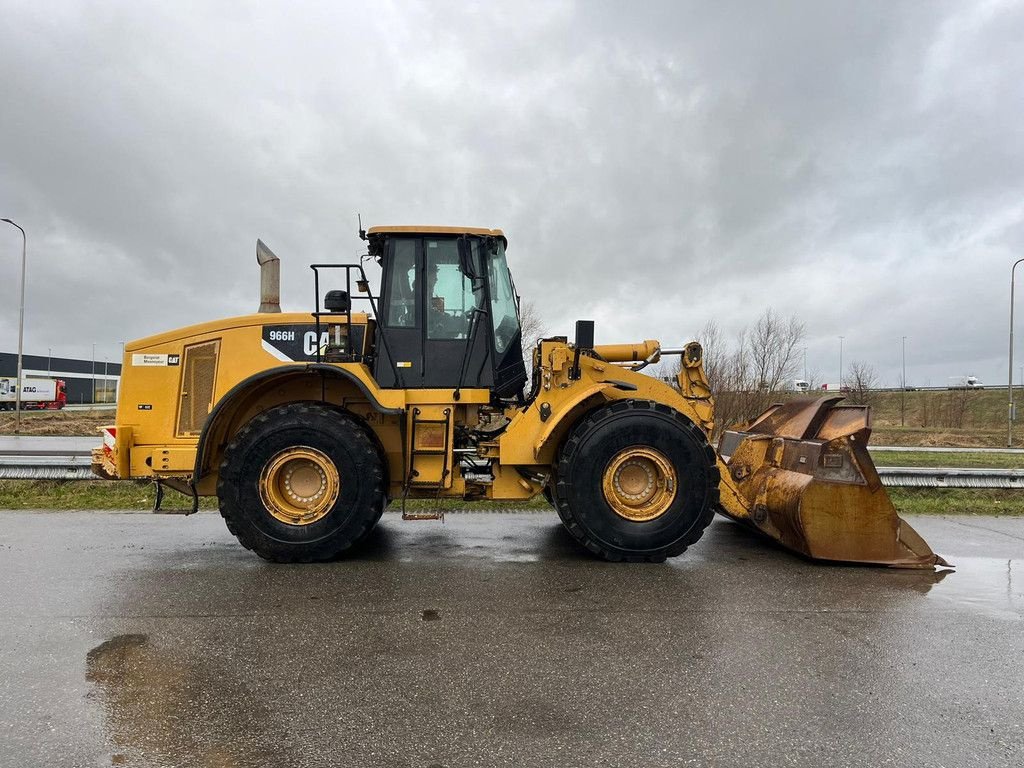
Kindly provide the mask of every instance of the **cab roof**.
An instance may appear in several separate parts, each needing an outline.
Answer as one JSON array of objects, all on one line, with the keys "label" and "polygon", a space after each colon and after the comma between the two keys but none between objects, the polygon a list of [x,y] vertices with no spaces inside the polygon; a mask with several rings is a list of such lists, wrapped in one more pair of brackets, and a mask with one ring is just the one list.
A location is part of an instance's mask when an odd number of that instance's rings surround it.
[{"label": "cab roof", "polygon": [[505,238],[504,233],[499,229],[494,229],[467,227],[430,226],[404,225],[397,226],[378,226],[370,227],[367,231],[367,235],[400,233],[407,234],[439,234],[493,236]]}]

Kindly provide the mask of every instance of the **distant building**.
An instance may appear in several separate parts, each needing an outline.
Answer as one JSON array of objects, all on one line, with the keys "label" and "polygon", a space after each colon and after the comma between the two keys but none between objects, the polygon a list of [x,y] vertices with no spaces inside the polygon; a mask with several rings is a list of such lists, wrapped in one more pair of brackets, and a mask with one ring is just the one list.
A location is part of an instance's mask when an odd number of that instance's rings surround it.
[{"label": "distant building", "polygon": [[[25,354],[23,358],[23,378],[48,378],[61,379],[66,382],[67,401],[69,405],[74,404],[100,402],[111,403],[116,402],[116,393],[121,371],[121,363],[88,360],[32,355]],[[17,375],[17,353],[0,352],[0,376],[13,377]]]}]

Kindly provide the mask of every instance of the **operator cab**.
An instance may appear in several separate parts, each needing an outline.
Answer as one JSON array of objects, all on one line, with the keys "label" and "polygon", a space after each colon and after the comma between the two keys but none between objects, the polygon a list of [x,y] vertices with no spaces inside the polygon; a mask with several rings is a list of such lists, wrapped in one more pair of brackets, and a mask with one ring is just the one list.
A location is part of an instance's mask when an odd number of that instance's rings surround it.
[{"label": "operator cab", "polygon": [[520,396],[527,378],[523,357],[518,303],[505,255],[506,239],[500,230],[435,227],[375,227],[368,230],[369,252],[382,265],[381,296],[375,343],[374,376],[383,388],[490,388],[500,399]]}]

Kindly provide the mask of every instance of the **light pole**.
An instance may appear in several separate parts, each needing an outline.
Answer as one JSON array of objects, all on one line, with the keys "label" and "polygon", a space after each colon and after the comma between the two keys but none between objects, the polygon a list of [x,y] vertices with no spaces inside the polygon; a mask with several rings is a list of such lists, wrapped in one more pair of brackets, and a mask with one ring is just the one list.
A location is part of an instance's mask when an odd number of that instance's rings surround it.
[{"label": "light pole", "polygon": [[906,383],[905,350],[906,336],[902,336],[902,364],[901,387],[901,427],[905,427],[905,405]]},{"label": "light pole", "polygon": [[1012,447],[1012,425],[1014,413],[1012,379],[1013,357],[1014,307],[1014,289],[1015,269],[1020,263],[1024,262],[1024,258],[1016,260],[1011,269],[1011,283],[1009,323],[1009,351],[1008,374],[1008,390],[1009,394],[1008,405],[1008,435],[1007,446]]},{"label": "light pole", "polygon": [[803,348],[803,355],[804,381],[806,382],[808,381],[807,368],[807,348],[805,345]]},{"label": "light pole", "polygon": [[838,384],[840,392],[842,391],[843,381],[843,344],[844,336],[840,335],[839,337],[840,343],[839,366],[839,384]]},{"label": "light pole", "polygon": [[96,379],[95,356],[95,342],[92,345],[92,401],[91,399],[92,404],[96,404]]},{"label": "light pole", "polygon": [[0,220],[15,227],[21,232],[23,239],[22,262],[20,292],[19,325],[17,368],[16,407],[16,417],[15,434],[20,433],[21,419],[21,402],[23,367],[23,338],[25,291],[26,263],[27,237],[23,228],[8,218],[4,218]]}]

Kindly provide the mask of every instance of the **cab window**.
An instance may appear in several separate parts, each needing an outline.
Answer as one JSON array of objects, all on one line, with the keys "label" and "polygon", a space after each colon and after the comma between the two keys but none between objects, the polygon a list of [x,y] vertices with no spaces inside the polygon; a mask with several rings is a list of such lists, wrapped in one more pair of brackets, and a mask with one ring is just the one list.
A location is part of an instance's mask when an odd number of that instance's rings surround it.
[{"label": "cab window", "polygon": [[394,244],[393,267],[389,290],[389,305],[387,315],[387,325],[391,327],[404,327],[411,328],[416,326],[416,310],[417,306],[415,286],[416,243],[415,239],[395,239]]},{"label": "cab window", "polygon": [[474,291],[473,281],[463,273],[459,262],[458,243],[456,239],[424,239],[426,267],[427,335],[432,340],[466,339],[468,335],[473,310],[481,304],[482,286]]},{"label": "cab window", "polygon": [[519,322],[516,299],[505,255],[503,244],[499,243],[489,262],[489,281],[491,289],[491,314],[493,326],[495,351],[500,355],[504,353],[519,331]]}]

